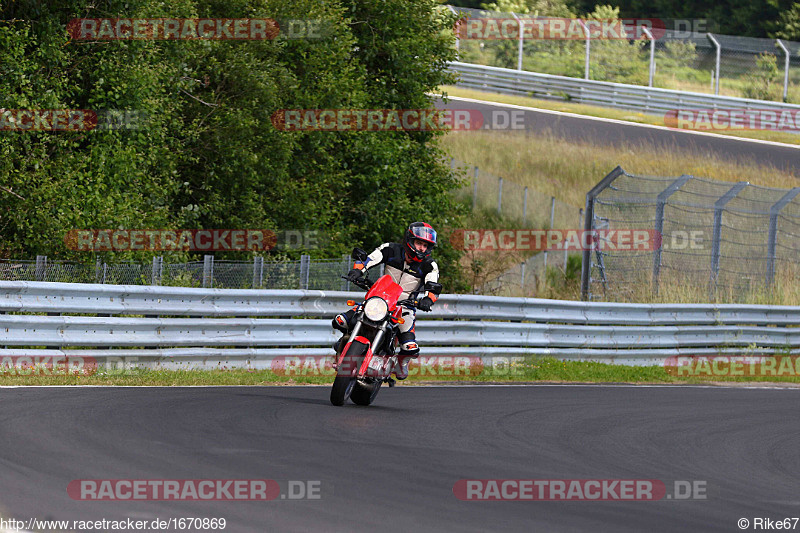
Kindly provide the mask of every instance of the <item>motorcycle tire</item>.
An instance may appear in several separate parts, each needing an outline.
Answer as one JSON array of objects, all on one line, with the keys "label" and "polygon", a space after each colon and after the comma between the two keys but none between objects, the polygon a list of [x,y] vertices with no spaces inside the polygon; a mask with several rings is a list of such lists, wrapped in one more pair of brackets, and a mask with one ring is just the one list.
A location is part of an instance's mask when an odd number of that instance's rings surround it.
[{"label": "motorcycle tire", "polygon": [[349,376],[336,376],[331,391],[330,400],[333,405],[338,406],[342,406],[351,395],[354,389],[357,379]]},{"label": "motorcycle tire", "polygon": [[361,381],[357,381],[350,396],[351,401],[357,405],[368,406],[374,401],[380,389],[382,382],[378,381],[368,384]]},{"label": "motorcycle tire", "polygon": [[[331,390],[330,399],[331,403],[335,406],[342,406],[351,395],[355,387],[357,381],[356,377],[350,375],[349,372],[340,366],[339,372],[344,372],[336,376]],[[367,350],[367,346],[360,343],[352,343],[346,356],[354,358],[365,355]]]}]

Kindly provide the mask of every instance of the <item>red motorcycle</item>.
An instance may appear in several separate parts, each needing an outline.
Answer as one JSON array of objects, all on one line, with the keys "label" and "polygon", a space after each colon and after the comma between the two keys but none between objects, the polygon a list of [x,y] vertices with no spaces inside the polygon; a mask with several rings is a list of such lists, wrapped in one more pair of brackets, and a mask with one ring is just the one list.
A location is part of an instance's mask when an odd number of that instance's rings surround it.
[{"label": "red motorcycle", "polygon": [[[342,406],[349,397],[357,405],[370,405],[376,397],[383,382],[393,387],[396,381],[390,377],[397,360],[396,353],[398,333],[397,325],[403,323],[402,307],[416,309],[418,293],[414,293],[412,298],[401,300],[402,288],[387,274],[372,282],[368,277],[350,282],[367,291],[363,302],[356,307],[356,313],[353,318],[354,325],[348,337],[341,339],[337,351],[335,368],[337,372],[331,391],[330,400],[333,405]],[[359,261],[366,261],[367,253],[357,248],[353,252],[352,257]],[[441,291],[441,285],[429,282],[425,286],[426,291]],[[347,306],[356,306],[356,301],[348,300]]]}]

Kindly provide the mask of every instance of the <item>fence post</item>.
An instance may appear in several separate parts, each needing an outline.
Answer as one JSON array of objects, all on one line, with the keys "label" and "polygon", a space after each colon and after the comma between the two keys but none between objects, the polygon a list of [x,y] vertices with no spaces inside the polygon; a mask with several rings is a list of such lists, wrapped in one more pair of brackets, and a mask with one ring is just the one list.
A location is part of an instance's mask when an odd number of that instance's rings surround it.
[{"label": "fence post", "polygon": [[213,287],[213,263],[214,259],[213,255],[204,255],[203,282],[203,288],[209,288]]},{"label": "fence post", "polygon": [[253,275],[253,281],[252,286],[254,289],[262,287],[263,282],[263,267],[264,261],[263,257],[259,256],[254,256]]},{"label": "fence post", "polygon": [[[350,269],[350,254],[342,254],[342,273],[348,272]],[[345,279],[341,279],[341,291],[350,291],[350,282]]]},{"label": "fence post", "polygon": [[527,211],[528,195],[528,186],[524,187],[523,209],[522,219],[524,224],[526,220]]},{"label": "fence post", "polygon": [[512,16],[515,18],[518,23],[519,27],[518,51],[517,66],[517,70],[522,70],[523,49],[524,37],[524,22],[513,12],[511,12]]},{"label": "fence post", "polygon": [[784,79],[783,98],[783,102],[787,102],[788,90],[788,81],[789,75],[790,59],[791,53],[781,40],[782,39],[778,39],[777,42],[778,46],[782,49],[785,55],[785,66]]},{"label": "fence post", "polygon": [[789,191],[777,202],[770,208],[770,213],[768,237],[768,252],[767,256],[766,285],[768,288],[774,281],[776,250],[777,228],[777,218],[781,210],[800,193],[800,187],[795,187]]},{"label": "fence post", "polygon": [[659,280],[663,242],[663,232],[664,210],[666,202],[670,196],[682,187],[692,177],[688,175],[682,175],[672,183],[657,196],[656,212],[655,219],[655,226],[654,228],[657,236],[653,238],[661,238],[660,246],[654,251],[652,281],[654,294],[658,295],[659,287]]},{"label": "fence post", "polygon": [[715,90],[714,94],[717,95],[719,94],[720,79],[720,71],[721,49],[721,45],[714,36],[710,33],[706,34],[714,45],[716,49],[715,74]]},{"label": "fence post", "polygon": [[46,278],[47,256],[43,255],[36,255],[36,262],[35,273],[36,281],[44,281]]},{"label": "fence post", "polygon": [[[455,50],[456,48],[457,55],[456,59],[458,60],[458,54],[460,50],[460,46],[459,31],[461,26],[460,26],[457,21],[456,25],[455,38]],[[452,13],[457,15],[458,14],[454,7],[450,5],[446,6],[449,8]]]},{"label": "fence post", "polygon": [[161,281],[163,264],[163,256],[154,256],[152,260],[151,277],[151,285],[160,285]]},{"label": "fence post", "polygon": [[[626,172],[619,166],[613,170],[588,192],[586,198],[586,204],[584,212],[584,230],[589,233],[593,229],[594,209],[594,203],[595,197],[608,187],[612,182]],[[581,275],[581,296],[582,300],[586,300],[589,296],[591,265],[591,252],[594,247],[594,237],[590,234],[586,244],[590,245],[583,251]]]},{"label": "fence post", "polygon": [[585,44],[585,72],[584,79],[589,80],[590,78],[590,35],[589,31],[587,27],[582,19],[578,19],[584,31],[586,37]]},{"label": "fence post", "polygon": [[503,178],[499,176],[498,181],[498,204],[497,209],[498,217],[502,215],[501,209],[502,211],[502,196],[503,182]]},{"label": "fence post", "polygon": [[709,289],[709,295],[712,296],[715,289],[719,270],[720,250],[721,226],[722,213],[726,204],[748,185],[748,182],[739,182],[732,187],[720,198],[715,203],[713,232],[711,262],[711,269]]},{"label": "fence post", "polygon": [[300,288],[306,290],[308,289],[309,285],[310,261],[310,255],[301,255],[300,266],[300,278],[301,284]]},{"label": "fence post", "polygon": [[477,202],[478,186],[479,168],[475,165],[474,170],[473,190],[472,203],[472,211],[475,212]]},{"label": "fence post", "polygon": [[655,68],[654,46],[655,40],[652,34],[648,28],[643,25],[642,27],[643,31],[650,40],[650,54],[649,77],[649,87],[653,87]]}]

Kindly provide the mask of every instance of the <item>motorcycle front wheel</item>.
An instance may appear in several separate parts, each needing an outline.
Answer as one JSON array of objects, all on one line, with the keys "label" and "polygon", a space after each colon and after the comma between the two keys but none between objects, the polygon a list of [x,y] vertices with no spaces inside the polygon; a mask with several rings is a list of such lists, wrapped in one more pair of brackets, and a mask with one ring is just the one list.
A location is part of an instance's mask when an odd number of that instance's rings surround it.
[{"label": "motorcycle front wheel", "polygon": [[357,379],[346,375],[342,375],[340,376],[336,376],[331,391],[330,400],[333,405],[338,406],[342,406],[351,395],[354,389]]},{"label": "motorcycle front wheel", "polygon": [[330,400],[333,405],[338,406],[342,406],[351,395],[354,390],[357,380],[352,371],[352,365],[360,366],[361,361],[367,352],[368,346],[359,342],[353,342],[345,356],[346,363],[344,362],[339,368],[331,390]]}]

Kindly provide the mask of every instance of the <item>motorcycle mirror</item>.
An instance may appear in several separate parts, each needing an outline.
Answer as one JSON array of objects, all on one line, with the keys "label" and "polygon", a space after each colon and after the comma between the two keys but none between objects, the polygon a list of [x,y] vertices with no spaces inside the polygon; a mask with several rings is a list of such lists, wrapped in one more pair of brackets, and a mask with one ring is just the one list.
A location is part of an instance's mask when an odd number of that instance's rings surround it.
[{"label": "motorcycle mirror", "polygon": [[352,252],[350,256],[354,259],[362,262],[367,260],[368,254],[362,249],[355,247]]},{"label": "motorcycle mirror", "polygon": [[424,290],[435,294],[438,296],[441,292],[443,288],[441,284],[434,282],[429,281],[425,283]]}]

